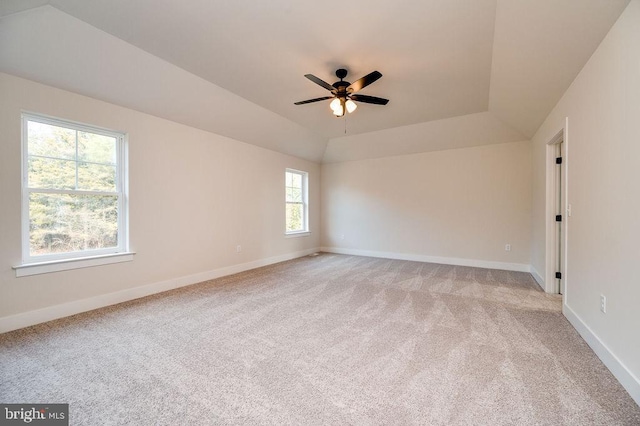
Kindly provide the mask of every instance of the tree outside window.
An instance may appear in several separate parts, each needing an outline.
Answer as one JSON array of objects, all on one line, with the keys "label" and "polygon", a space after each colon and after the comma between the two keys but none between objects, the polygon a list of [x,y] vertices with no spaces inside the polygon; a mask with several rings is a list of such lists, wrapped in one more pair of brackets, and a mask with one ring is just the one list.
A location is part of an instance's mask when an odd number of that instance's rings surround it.
[{"label": "tree outside window", "polygon": [[308,173],[291,169],[287,169],[285,173],[286,217],[286,233],[291,233],[308,232],[308,214],[307,210],[308,206],[307,199]]},{"label": "tree outside window", "polygon": [[75,257],[124,251],[126,244],[124,231],[126,210],[125,206],[123,177],[125,171],[123,164],[124,134],[112,132],[51,118],[24,114],[23,119],[24,144],[23,189],[23,257],[27,260],[42,260]]}]

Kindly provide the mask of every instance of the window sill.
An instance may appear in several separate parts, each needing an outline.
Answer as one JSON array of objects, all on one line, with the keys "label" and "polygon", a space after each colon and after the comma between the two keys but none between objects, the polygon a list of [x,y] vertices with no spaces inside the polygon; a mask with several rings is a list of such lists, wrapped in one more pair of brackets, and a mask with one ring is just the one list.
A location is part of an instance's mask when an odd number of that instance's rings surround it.
[{"label": "window sill", "polygon": [[13,267],[17,277],[29,276],[33,275],[77,269],[116,263],[132,261],[134,252],[119,253],[71,259],[67,259],[26,264]]},{"label": "window sill", "polygon": [[310,235],[310,232],[308,231],[301,231],[299,232],[295,232],[285,233],[285,238],[289,238],[306,237]]}]

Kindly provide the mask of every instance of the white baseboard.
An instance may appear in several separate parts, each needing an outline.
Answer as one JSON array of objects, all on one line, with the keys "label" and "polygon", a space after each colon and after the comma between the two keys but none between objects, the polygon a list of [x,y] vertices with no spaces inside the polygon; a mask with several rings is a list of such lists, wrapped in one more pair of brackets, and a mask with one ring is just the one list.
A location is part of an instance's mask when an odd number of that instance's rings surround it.
[{"label": "white baseboard", "polygon": [[604,364],[626,390],[637,404],[640,405],[640,381],[617,357],[598,337],[582,320],[569,306],[563,303],[563,313],[568,320]]},{"label": "white baseboard", "polygon": [[0,318],[0,333],[2,333],[73,315],[151,295],[221,277],[226,276],[308,255],[317,252],[319,248],[313,248],[245,263],[203,272],[137,287],[53,306]]},{"label": "white baseboard", "polygon": [[545,284],[544,280],[535,268],[531,265],[530,267],[530,271],[532,275],[535,280],[539,285],[544,292],[545,290]]},{"label": "white baseboard", "polygon": [[339,254],[347,254],[352,255],[403,260],[434,263],[451,265],[477,267],[481,268],[505,270],[523,272],[531,272],[531,267],[527,264],[511,263],[458,258],[429,256],[424,255],[400,253],[350,249],[331,247],[321,247],[321,251]]}]

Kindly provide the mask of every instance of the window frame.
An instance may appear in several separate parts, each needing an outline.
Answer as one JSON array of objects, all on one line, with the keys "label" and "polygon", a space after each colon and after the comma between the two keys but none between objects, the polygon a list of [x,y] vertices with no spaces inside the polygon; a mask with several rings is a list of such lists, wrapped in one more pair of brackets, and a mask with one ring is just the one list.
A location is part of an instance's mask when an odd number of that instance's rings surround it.
[{"label": "window frame", "polygon": [[[127,152],[127,137],[126,133],[64,119],[28,112],[22,112],[21,117],[22,152],[21,189],[22,198],[21,219],[22,266],[35,265],[64,262],[74,262],[78,265],[78,260],[103,258],[115,255],[129,254],[128,211],[128,175]],[[116,142],[115,183],[116,187],[114,192],[84,190],[68,190],[36,188],[29,188],[28,178],[29,168],[28,122],[33,122],[65,128],[80,132],[85,132],[115,138]],[[69,194],[88,195],[111,195],[117,197],[118,217],[117,222],[118,229],[117,236],[118,245],[114,247],[76,251],[72,252],[32,255],[30,249],[30,226],[29,197],[31,193]],[[54,268],[56,270],[74,269],[74,267]],[[107,261],[102,263],[113,263],[117,261]],[[76,154],[75,161],[77,166],[78,158]]]},{"label": "window frame", "polygon": [[[285,236],[301,236],[310,234],[309,228],[308,187],[309,189],[308,178],[308,172],[290,168],[285,168],[285,225]],[[303,219],[303,230],[287,231],[287,220],[286,213],[288,204],[301,204],[303,208],[302,221]],[[302,190],[302,202],[291,202],[287,200],[286,192],[287,186],[287,174],[289,173],[296,174],[301,176]]]}]

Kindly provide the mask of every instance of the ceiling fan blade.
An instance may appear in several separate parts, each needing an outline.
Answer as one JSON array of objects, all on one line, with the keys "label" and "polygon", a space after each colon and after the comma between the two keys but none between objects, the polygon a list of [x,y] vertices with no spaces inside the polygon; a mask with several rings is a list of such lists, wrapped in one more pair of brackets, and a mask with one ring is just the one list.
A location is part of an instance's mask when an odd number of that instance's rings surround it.
[{"label": "ceiling fan blade", "polygon": [[354,93],[371,84],[383,76],[379,71],[374,71],[356,81],[346,88],[348,92]]},{"label": "ceiling fan blade", "polygon": [[355,94],[350,96],[350,98],[354,101],[367,103],[381,105],[385,105],[390,101],[387,99],[364,95],[359,95]]},{"label": "ceiling fan blade", "polygon": [[333,96],[327,96],[323,97],[302,101],[296,102],[293,104],[298,105],[299,105],[311,103],[321,101],[331,99],[335,97]]},{"label": "ceiling fan blade", "polygon": [[313,82],[321,86],[330,91],[334,92],[337,89],[330,84],[311,74],[307,74],[304,76]]}]

